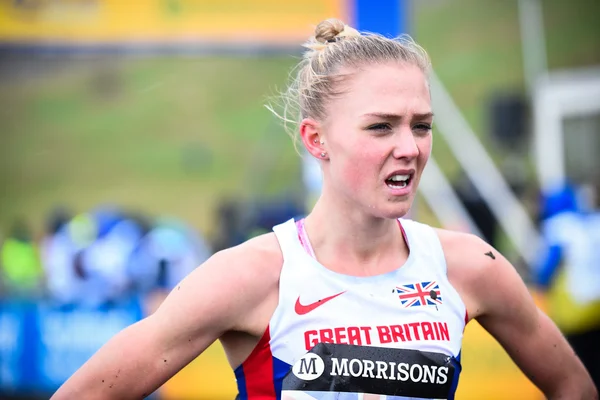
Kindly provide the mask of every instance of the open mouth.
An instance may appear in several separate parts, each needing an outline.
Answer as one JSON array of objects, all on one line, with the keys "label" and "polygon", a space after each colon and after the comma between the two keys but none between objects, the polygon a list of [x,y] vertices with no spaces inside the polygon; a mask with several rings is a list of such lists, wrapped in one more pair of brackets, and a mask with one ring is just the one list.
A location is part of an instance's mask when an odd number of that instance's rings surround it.
[{"label": "open mouth", "polygon": [[393,189],[401,189],[407,187],[410,183],[412,179],[412,174],[394,174],[385,180],[387,186]]}]

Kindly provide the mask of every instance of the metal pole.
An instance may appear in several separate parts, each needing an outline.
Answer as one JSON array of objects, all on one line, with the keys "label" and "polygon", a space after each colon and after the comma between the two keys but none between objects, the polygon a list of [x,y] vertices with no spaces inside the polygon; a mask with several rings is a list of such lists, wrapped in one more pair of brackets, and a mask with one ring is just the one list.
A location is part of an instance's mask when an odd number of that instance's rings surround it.
[{"label": "metal pole", "polygon": [[525,80],[529,93],[532,95],[537,79],[547,74],[547,59],[543,16],[541,0],[519,0],[518,4],[521,35],[523,64]]},{"label": "metal pole", "polygon": [[445,139],[450,149],[465,171],[469,179],[475,184],[502,228],[506,233],[518,252],[531,268],[537,258],[537,247],[539,243],[539,234],[531,217],[515,195],[483,146],[469,125],[437,76],[432,71],[430,78],[433,106],[436,111],[436,116],[438,131]]}]

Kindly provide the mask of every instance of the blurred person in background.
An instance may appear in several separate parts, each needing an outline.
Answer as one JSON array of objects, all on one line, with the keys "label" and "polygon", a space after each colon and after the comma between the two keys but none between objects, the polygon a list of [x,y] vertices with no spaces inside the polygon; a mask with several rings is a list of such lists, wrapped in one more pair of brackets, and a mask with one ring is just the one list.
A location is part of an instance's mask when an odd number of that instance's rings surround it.
[{"label": "blurred person in background", "polygon": [[83,281],[79,253],[93,242],[96,235],[96,226],[90,215],[84,212],[69,219],[69,215],[58,211],[56,215],[49,218],[45,236],[42,241],[42,263],[47,279],[47,289],[50,299],[60,305],[73,305],[79,303],[84,294]]},{"label": "blurred person in background", "polygon": [[587,372],[553,322],[537,309],[523,281],[508,261],[491,246],[473,235],[441,230],[403,218],[409,210],[431,150],[432,109],[427,76],[430,66],[427,54],[409,38],[390,39],[374,34],[363,34],[335,19],[319,23],[289,91],[289,104],[299,104],[299,110],[287,110],[286,120],[298,118],[300,138],[306,150],[320,162],[323,173],[322,194],[307,218],[274,226],[274,231],[214,255],[182,281],[152,315],[117,334],[57,391],[53,399],[87,398],[144,398],[220,338],[236,376],[240,399],[363,398],[360,393],[371,393],[370,399],[453,398],[460,372],[460,352],[464,328],[469,319],[477,319],[504,347],[522,370],[552,399],[593,399],[598,397]]},{"label": "blurred person in background", "polygon": [[49,296],[60,305],[80,305],[93,308],[122,299],[130,294],[130,283],[127,271],[129,258],[144,233],[144,228],[138,219],[127,216],[124,212],[113,207],[100,207],[95,210],[77,215],[68,222],[55,227],[54,232],[48,235],[43,244],[43,261],[47,276]]},{"label": "blurred person in background", "polygon": [[133,289],[137,292],[150,296],[148,308],[149,315],[154,311],[164,298],[181,280],[212,255],[210,248],[204,239],[181,221],[171,218],[159,218],[141,239],[133,252],[128,262],[127,274]]},{"label": "blurred person in background", "polygon": [[247,208],[233,200],[229,199],[223,199],[219,204],[217,211],[217,230],[212,241],[212,247],[215,252],[241,244],[247,239],[246,228],[248,217],[247,212],[244,212]]},{"label": "blurred person in background", "polygon": [[72,217],[72,213],[64,206],[58,206],[51,210],[47,217],[43,236],[40,242],[40,251],[41,263],[46,279],[46,290],[51,297],[55,296],[57,289],[60,285],[61,278],[59,278],[60,272],[64,267],[72,265],[72,259],[66,255],[69,253],[66,249],[68,246],[65,231]]},{"label": "blurred person in background", "polygon": [[565,335],[567,339],[590,373],[597,387],[600,387],[600,212],[594,208],[589,200],[581,196],[582,189],[568,183],[556,187],[543,194],[541,209],[541,230],[545,247],[536,269],[536,283],[548,293],[548,313]]},{"label": "blurred person in background", "polygon": [[497,221],[487,203],[482,197],[479,191],[466,174],[462,172],[455,184],[456,193],[465,206],[467,211],[481,233],[485,241],[494,247],[497,247],[496,244]]},{"label": "blurred person in background", "polygon": [[21,296],[27,297],[40,295],[43,287],[44,280],[43,271],[40,264],[40,257],[38,248],[28,224],[22,219],[18,219],[13,225],[4,241],[0,250],[1,257],[0,262],[1,272],[4,289],[8,295]]},{"label": "blurred person in background", "polygon": [[82,302],[92,306],[98,306],[108,303],[118,302],[131,294],[131,281],[128,275],[129,260],[134,250],[145,233],[144,228],[135,218],[131,218],[128,214],[114,207],[102,207],[95,210],[91,213],[96,227],[96,237],[88,246],[82,249],[79,255],[81,264],[79,271],[85,287]]}]

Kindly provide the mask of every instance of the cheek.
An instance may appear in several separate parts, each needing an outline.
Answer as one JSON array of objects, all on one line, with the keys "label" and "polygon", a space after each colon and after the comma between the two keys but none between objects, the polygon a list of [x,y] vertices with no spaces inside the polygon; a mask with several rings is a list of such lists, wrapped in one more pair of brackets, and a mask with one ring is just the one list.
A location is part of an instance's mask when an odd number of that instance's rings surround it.
[{"label": "cheek", "polygon": [[363,185],[362,181],[364,180],[364,170],[360,167],[359,163],[354,162],[349,162],[347,166],[343,172],[342,170],[343,179],[345,186],[353,192],[357,192]]},{"label": "cheek", "polygon": [[429,136],[425,138],[418,144],[419,152],[420,165],[421,169],[423,169],[431,154],[432,148],[432,138],[430,134]]},{"label": "cheek", "polygon": [[359,190],[364,189],[367,184],[372,184],[374,172],[378,169],[385,158],[382,154],[375,149],[374,150],[372,145],[368,146],[359,144],[355,148],[359,150],[348,155],[344,162],[344,166],[341,172],[346,187],[355,192]]}]

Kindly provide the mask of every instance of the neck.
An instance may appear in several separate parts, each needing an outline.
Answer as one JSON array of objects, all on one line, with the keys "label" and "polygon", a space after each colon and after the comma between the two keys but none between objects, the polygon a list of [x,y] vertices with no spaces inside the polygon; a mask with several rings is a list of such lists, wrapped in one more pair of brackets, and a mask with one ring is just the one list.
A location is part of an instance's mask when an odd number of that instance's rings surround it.
[{"label": "neck", "polygon": [[364,269],[364,274],[380,273],[379,266],[387,257],[408,256],[408,249],[403,239],[396,219],[378,218],[358,210],[354,207],[347,207],[338,200],[332,204],[325,197],[321,197],[310,214],[305,221],[306,231],[318,259],[325,265],[331,266],[335,264],[349,266],[344,268],[352,269],[357,273],[362,273],[355,270],[359,266]]}]

